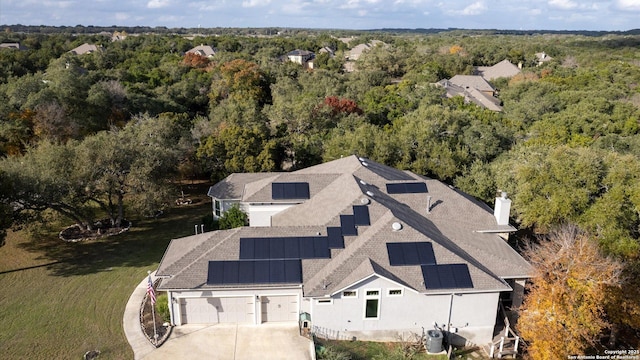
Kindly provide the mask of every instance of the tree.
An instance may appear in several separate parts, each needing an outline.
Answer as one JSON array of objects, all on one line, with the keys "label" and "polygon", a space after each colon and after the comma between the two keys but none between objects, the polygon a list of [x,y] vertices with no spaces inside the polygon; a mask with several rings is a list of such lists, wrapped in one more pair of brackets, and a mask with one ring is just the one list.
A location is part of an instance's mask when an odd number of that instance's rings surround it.
[{"label": "tree", "polygon": [[225,212],[223,214],[219,220],[219,229],[230,229],[244,226],[248,224],[248,217],[246,213],[241,210],[238,204],[233,204],[231,208],[230,208]]},{"label": "tree", "polygon": [[6,230],[12,225],[13,221],[11,208],[8,195],[10,191],[5,184],[4,176],[0,171],[0,247],[4,245],[6,237]]},{"label": "tree", "polygon": [[599,249],[597,243],[586,233],[573,226],[567,225],[553,231],[545,238],[541,238],[538,244],[529,243],[525,255],[534,268],[533,283],[521,309],[518,328],[523,338],[529,343],[528,356],[533,359],[554,359],[565,358],[569,355],[583,354],[590,348],[596,346],[605,329],[610,326],[604,312],[604,306],[608,298],[608,288],[620,286],[622,265],[612,259],[604,256]]}]

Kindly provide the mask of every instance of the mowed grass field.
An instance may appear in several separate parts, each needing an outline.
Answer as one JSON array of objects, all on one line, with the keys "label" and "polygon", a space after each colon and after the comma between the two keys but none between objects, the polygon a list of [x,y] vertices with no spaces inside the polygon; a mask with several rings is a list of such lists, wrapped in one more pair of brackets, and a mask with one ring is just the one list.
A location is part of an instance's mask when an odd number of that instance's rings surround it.
[{"label": "mowed grass field", "polygon": [[147,276],[147,270],[155,270],[170,240],[193,234],[195,224],[200,224],[203,216],[210,214],[211,206],[198,192],[199,200],[198,204],[173,209],[157,219],[132,219],[134,227],[128,232],[114,237],[77,243],[65,243],[58,239],[55,234],[28,238],[24,232],[10,233],[5,246],[0,247],[0,359],[81,359],[88,350],[101,350],[100,359],[133,359],[133,353],[125,337],[122,325],[124,308],[133,290]]}]

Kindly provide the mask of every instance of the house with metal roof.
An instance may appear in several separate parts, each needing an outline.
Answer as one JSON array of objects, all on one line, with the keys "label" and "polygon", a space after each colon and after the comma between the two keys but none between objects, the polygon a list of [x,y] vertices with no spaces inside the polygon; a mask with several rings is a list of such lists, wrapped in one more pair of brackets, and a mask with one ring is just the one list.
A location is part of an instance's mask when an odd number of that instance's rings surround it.
[{"label": "house with metal roof", "polygon": [[494,209],[439,181],[386,166],[364,158],[350,156],[289,173],[233,174],[209,189],[209,194],[215,202],[236,201],[249,214],[249,226],[228,230],[206,232],[171,241],[155,274],[162,279],[158,289],[168,293],[172,325],[190,324],[297,322],[302,316],[314,332],[339,339],[394,340],[402,333],[420,333],[438,326],[455,334],[454,341],[463,344],[487,344],[492,340],[499,304],[507,300],[515,306],[521,303],[525,282],[531,273],[531,266],[504,240],[516,229],[509,224],[510,201],[505,194],[497,198]]}]

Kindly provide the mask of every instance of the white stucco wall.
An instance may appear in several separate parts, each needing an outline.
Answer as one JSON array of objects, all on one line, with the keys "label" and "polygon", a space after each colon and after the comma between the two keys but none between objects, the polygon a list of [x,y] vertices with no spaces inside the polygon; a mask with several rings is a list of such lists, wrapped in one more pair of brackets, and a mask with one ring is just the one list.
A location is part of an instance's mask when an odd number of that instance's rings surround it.
[{"label": "white stucco wall", "polygon": [[247,210],[249,217],[251,227],[271,227],[271,217],[276,214],[294,205],[292,204],[273,204],[271,205],[248,205]]},{"label": "white stucco wall", "polygon": [[[334,295],[330,304],[321,303],[315,298],[311,303],[312,324],[340,338],[348,339],[353,337],[371,340],[397,340],[397,335],[401,332],[413,332],[421,334],[423,326],[426,331],[434,328],[434,322],[446,329],[451,301],[451,295],[422,295],[382,278],[374,277],[349,289],[357,291],[357,298],[342,298],[342,293]],[[499,293],[479,293],[475,294],[454,295],[451,320],[451,332],[457,332],[459,342],[483,344],[491,341],[497,310]],[[365,319],[366,290],[380,290],[379,319]],[[388,290],[403,288],[402,296],[388,296]]]}]

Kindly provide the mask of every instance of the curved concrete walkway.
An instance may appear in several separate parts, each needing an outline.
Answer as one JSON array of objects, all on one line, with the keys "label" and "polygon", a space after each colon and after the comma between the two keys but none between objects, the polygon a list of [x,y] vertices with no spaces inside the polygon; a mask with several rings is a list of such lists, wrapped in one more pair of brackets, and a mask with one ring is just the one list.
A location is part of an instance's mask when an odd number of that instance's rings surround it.
[{"label": "curved concrete walkway", "polygon": [[[185,325],[174,328],[170,337],[161,347],[157,348],[151,344],[142,331],[139,318],[139,311],[147,289],[147,277],[145,276],[135,289],[129,299],[124,311],[123,324],[125,335],[134,353],[134,360],[203,359],[253,359],[264,358],[302,360],[311,359],[314,351],[313,344],[310,340],[299,335],[297,323],[281,323],[254,325],[220,324],[214,325]],[[156,280],[154,271],[151,275],[152,281]]]},{"label": "curved concrete walkway", "polygon": [[[145,336],[142,330],[140,322],[140,308],[147,290],[147,276],[145,276],[141,282],[137,286],[130,297],[124,311],[123,322],[123,326],[126,338],[131,346],[134,353],[134,359],[137,360],[142,359],[156,349]],[[151,273],[152,281],[155,281],[155,272]]]}]

